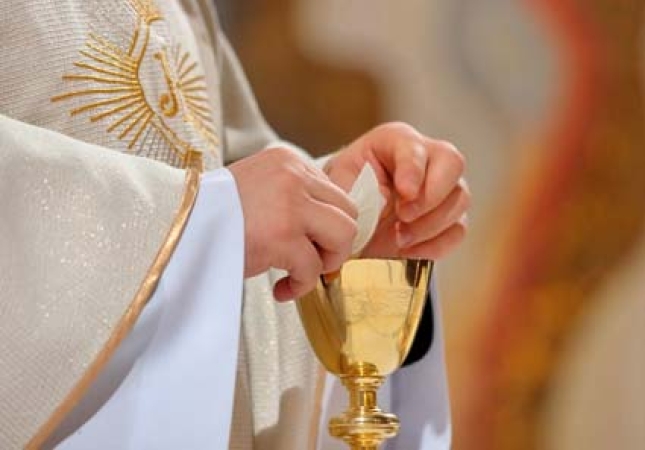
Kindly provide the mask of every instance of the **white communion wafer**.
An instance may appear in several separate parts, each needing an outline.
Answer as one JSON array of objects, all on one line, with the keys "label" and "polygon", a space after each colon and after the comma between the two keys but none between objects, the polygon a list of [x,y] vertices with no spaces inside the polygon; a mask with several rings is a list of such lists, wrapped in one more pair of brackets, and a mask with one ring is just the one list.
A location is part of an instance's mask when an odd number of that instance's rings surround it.
[{"label": "white communion wafer", "polygon": [[378,180],[375,171],[369,163],[366,163],[351,189],[348,196],[353,200],[358,209],[358,217],[357,221],[358,231],[352,246],[352,255],[358,255],[371,239],[377,227],[381,213],[385,205],[385,200],[380,192]]}]

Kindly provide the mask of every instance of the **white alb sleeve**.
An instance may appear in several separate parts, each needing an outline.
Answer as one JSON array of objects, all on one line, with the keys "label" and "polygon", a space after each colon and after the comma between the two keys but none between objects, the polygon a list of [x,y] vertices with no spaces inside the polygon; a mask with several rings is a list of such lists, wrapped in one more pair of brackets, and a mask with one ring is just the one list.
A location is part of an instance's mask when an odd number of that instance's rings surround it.
[{"label": "white alb sleeve", "polygon": [[155,293],[132,333],[120,348],[92,390],[96,392],[110,385],[118,385],[111,395],[90,419],[57,447],[62,450],[99,449],[113,449],[200,450],[206,448],[227,448],[231,423],[241,317],[244,254],[243,217],[235,182],[228,169],[220,169],[203,176],[196,203],[185,230]]}]

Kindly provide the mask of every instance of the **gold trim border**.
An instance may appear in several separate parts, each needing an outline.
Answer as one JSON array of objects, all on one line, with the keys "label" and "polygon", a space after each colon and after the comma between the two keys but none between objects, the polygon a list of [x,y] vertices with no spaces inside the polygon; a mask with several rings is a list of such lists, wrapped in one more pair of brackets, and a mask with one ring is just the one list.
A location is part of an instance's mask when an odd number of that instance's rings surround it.
[{"label": "gold trim border", "polygon": [[198,164],[194,164],[187,170],[184,193],[178,211],[167,235],[132,302],[116,326],[111,336],[85,372],[65,398],[54,411],[49,418],[39,429],[25,447],[26,450],[38,450],[82,398],[90,386],[97,377],[115,351],[131,330],[154,291],[180,239],[196,200],[199,189],[200,173],[200,168]]}]

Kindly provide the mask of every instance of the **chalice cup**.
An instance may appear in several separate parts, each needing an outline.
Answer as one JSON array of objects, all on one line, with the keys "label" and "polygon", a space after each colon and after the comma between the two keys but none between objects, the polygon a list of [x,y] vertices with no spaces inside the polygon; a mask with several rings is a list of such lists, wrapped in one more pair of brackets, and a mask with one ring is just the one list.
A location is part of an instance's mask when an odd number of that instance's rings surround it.
[{"label": "chalice cup", "polygon": [[349,408],[343,413],[329,421],[329,431],[332,436],[344,440],[352,450],[377,450],[383,441],[397,435],[399,428],[399,420],[395,415],[382,411],[377,404],[377,391],[387,377],[402,365],[414,339],[424,308],[433,263],[427,260],[383,259],[357,259],[346,262],[337,274],[322,276],[316,288],[298,301],[299,314],[311,346],[326,370],[339,377],[349,393]]}]

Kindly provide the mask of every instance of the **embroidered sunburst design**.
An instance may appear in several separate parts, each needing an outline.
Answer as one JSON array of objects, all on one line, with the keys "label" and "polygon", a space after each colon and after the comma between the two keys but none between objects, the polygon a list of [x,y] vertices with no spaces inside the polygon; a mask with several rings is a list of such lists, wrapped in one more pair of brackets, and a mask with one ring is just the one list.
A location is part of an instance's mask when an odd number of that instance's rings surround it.
[{"label": "embroidered sunburst design", "polygon": [[207,95],[207,89],[204,76],[197,71],[197,62],[191,62],[190,53],[182,51],[181,47],[179,44],[174,47],[173,54],[177,76],[176,87],[180,94],[185,106],[184,119],[192,124],[203,137],[205,139],[215,146],[218,142],[216,131],[213,125],[214,120]]},{"label": "embroidered sunburst design", "polygon": [[[96,32],[90,33],[83,49],[79,51],[82,58],[74,63],[75,72],[63,75],[63,80],[78,85],[75,90],[53,97],[54,102],[77,98],[87,99],[87,102],[71,110],[71,117],[88,113],[90,122],[105,122],[107,133],[115,133],[119,139],[125,142],[128,150],[166,161],[174,165],[186,166],[188,153],[198,151],[189,140],[181,136],[181,130],[189,127],[197,133],[205,146],[214,151],[218,143],[204,75],[200,73],[197,62],[179,45],[175,45],[170,52],[165,46],[152,49],[150,45],[150,24],[163,18],[152,1],[140,0],[129,0],[130,4],[139,17],[128,46],[124,48]],[[144,82],[151,77],[155,82]]]}]

